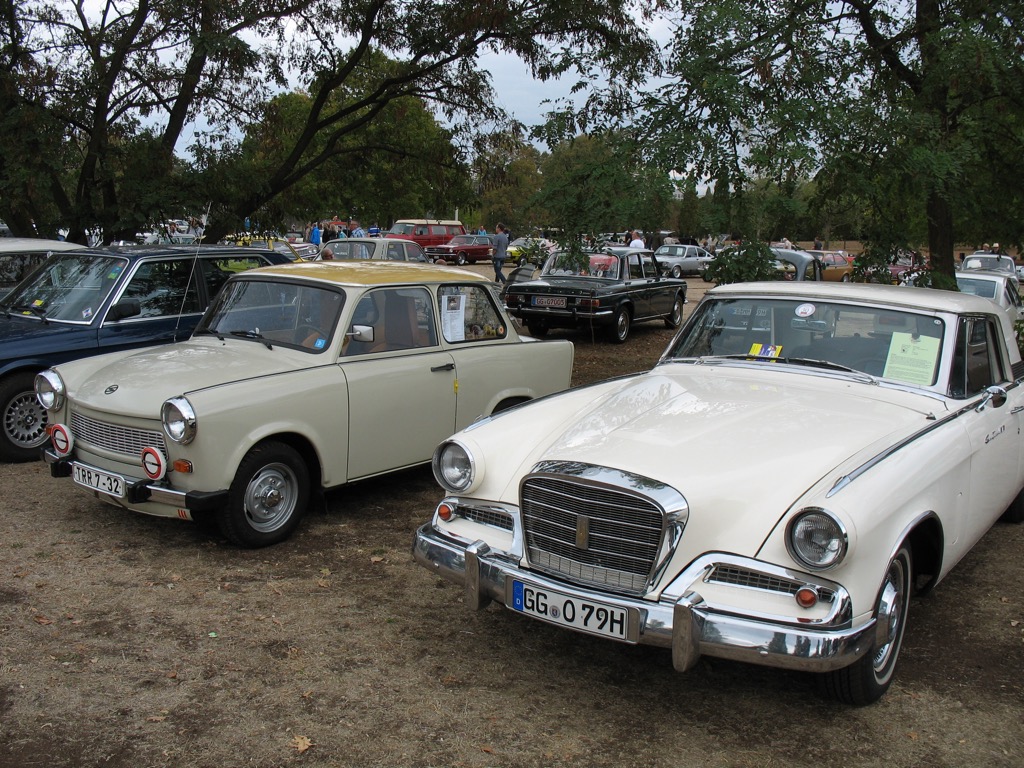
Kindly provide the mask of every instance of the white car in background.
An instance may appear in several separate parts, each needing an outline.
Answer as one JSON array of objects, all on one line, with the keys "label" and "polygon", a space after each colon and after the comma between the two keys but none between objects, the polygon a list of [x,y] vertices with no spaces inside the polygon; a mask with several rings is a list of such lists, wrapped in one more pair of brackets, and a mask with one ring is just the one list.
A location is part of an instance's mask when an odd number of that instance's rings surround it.
[{"label": "white car in background", "polygon": [[[493,600],[523,617],[617,641],[668,648],[677,671],[690,670],[703,655],[816,673],[825,695],[858,706],[880,699],[893,681],[913,594],[938,584],[997,520],[1024,521],[1024,466],[1020,433],[1024,416],[1024,369],[1008,316],[990,300],[953,292],[892,286],[796,281],[723,285],[710,290],[652,371],[573,390],[482,421],[442,442],[433,458],[435,476],[447,494],[414,539],[414,559],[433,573],[461,585],[464,605],[479,610]],[[949,659],[929,663],[962,663],[951,650]]]}]

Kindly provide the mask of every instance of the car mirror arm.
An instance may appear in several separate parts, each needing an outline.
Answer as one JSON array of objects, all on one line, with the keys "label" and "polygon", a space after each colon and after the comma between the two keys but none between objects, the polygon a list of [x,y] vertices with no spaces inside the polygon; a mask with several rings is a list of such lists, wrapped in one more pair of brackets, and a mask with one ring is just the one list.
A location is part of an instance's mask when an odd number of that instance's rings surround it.
[{"label": "car mirror arm", "polygon": [[977,412],[983,411],[990,403],[994,408],[998,408],[1004,405],[1007,399],[1007,393],[1004,388],[993,384],[985,389],[985,395],[975,408]]},{"label": "car mirror arm", "polygon": [[374,330],[372,326],[360,325],[353,325],[351,331],[344,334],[351,340],[367,343],[374,341]]}]

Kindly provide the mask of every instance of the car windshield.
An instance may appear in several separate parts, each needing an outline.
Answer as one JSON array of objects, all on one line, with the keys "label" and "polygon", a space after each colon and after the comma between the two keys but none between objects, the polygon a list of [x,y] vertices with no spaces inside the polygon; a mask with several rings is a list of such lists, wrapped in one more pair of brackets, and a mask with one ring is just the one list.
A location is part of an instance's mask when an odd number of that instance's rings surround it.
[{"label": "car windshield", "polygon": [[461,235],[452,238],[449,243],[449,245],[471,245],[475,243],[474,238],[470,236]]},{"label": "car windshield", "polygon": [[329,345],[344,301],[343,294],[326,288],[290,282],[261,279],[243,279],[228,282],[209,309],[194,332],[194,336],[213,335],[221,338],[229,336],[257,341],[270,345],[278,344],[306,349],[313,352],[321,351]]},{"label": "car windshield", "polygon": [[935,385],[941,358],[944,323],[937,317],[883,306],[859,305],[802,299],[779,299],[744,297],[706,301],[699,309],[699,313],[667,353],[668,358],[730,358],[770,363],[781,362],[816,366],[828,369],[857,371],[918,386]]},{"label": "car windshield", "polygon": [[613,254],[603,253],[588,254],[582,253],[558,252],[549,257],[542,270],[542,276],[569,276],[592,277],[610,279],[619,279],[619,258]]},{"label": "car windshield", "polygon": [[48,320],[71,322],[91,322],[104,303],[128,265],[127,258],[114,255],[83,254],[79,251],[53,256],[4,298],[0,307],[7,312],[39,317]]},{"label": "car windshield", "polygon": [[972,255],[965,258],[961,268],[968,270],[977,269],[991,270],[1015,274],[1015,263],[1008,257],[1004,257],[997,255]]}]

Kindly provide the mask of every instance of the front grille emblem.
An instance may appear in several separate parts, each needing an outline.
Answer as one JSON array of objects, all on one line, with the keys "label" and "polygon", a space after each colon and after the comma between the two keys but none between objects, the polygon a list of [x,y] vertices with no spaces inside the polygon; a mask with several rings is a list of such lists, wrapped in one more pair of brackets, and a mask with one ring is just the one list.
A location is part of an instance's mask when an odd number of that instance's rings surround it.
[{"label": "front grille emblem", "polygon": [[118,384],[114,384],[109,386],[104,390],[104,394],[108,395],[112,394],[118,390]]},{"label": "front grille emblem", "polygon": [[575,542],[576,547],[582,550],[587,550],[589,546],[590,518],[580,514],[577,518]]}]

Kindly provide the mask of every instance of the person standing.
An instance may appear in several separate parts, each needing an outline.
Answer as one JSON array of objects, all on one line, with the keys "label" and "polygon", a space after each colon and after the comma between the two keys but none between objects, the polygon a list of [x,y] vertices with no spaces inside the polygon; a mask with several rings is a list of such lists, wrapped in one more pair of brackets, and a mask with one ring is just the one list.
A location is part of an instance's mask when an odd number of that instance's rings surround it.
[{"label": "person standing", "polygon": [[492,262],[494,266],[495,276],[495,281],[499,283],[508,283],[502,269],[507,256],[507,251],[509,242],[504,223],[498,223],[496,226],[496,233],[493,237],[494,251]]},{"label": "person standing", "polygon": [[366,233],[358,221],[354,219],[349,222],[350,236],[356,238],[366,238]]},{"label": "person standing", "polygon": [[634,248],[645,248],[645,244],[643,239],[641,236],[639,231],[635,230],[631,233],[632,239],[629,244],[629,247]]},{"label": "person standing", "polygon": [[321,231],[317,222],[314,222],[313,226],[310,232],[309,238],[309,242],[319,247],[321,244]]}]

